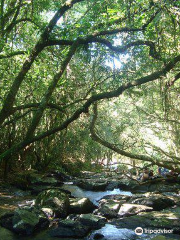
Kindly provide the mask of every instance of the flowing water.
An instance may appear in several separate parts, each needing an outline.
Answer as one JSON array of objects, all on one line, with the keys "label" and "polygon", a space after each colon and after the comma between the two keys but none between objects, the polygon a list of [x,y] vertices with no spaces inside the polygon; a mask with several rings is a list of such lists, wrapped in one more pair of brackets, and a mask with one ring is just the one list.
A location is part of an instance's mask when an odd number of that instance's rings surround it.
[{"label": "flowing water", "polygon": [[[115,189],[111,191],[98,191],[100,192],[88,191],[84,190],[75,185],[74,186],[72,182],[67,182],[60,188],[70,191],[72,196],[81,198],[86,197],[90,199],[95,205],[98,205],[98,201],[105,196],[110,195],[116,195],[120,194],[127,195],[132,195],[131,192],[122,191],[119,189]],[[50,237],[46,231],[40,232],[37,236],[25,237],[21,237],[4,228],[0,227],[0,240],[50,240],[62,240],[59,238]],[[106,233],[110,234],[108,236],[107,234],[108,240],[114,240],[118,239],[119,240],[119,238],[114,239],[109,236],[113,235],[111,236],[116,236],[120,233],[118,229],[114,226],[109,224],[105,224],[107,225],[99,231],[106,235]],[[26,201],[23,199],[24,200],[16,203],[19,207],[23,207],[25,205],[33,204],[33,200],[29,200],[29,199]],[[93,239],[93,234],[97,232],[96,230],[90,237],[85,239]]]},{"label": "flowing water", "polygon": [[106,191],[90,191],[84,190],[77,186],[72,183],[65,183],[62,187],[62,188],[71,192],[72,196],[81,198],[84,197],[88,198],[96,205],[98,205],[98,201],[105,196],[110,195],[117,195],[121,194],[122,195],[126,195],[131,196],[132,194],[131,192],[127,191],[123,191],[119,189],[117,189]]},{"label": "flowing water", "polygon": [[[101,234],[104,236],[101,240],[133,240],[140,239],[149,240],[155,236],[156,235],[147,235],[143,234],[140,236],[136,235],[134,231],[129,229],[123,228],[118,228],[114,225],[110,224],[106,224],[105,226],[98,230],[92,232],[88,237],[84,238],[84,240],[93,240],[95,234]],[[87,191],[80,188],[72,183],[66,183],[60,188],[62,188],[71,192],[72,196],[82,198],[82,197],[86,197],[90,199],[95,205],[98,205],[98,201],[105,196],[110,195],[119,195],[119,194],[132,196],[132,193],[127,191],[122,191],[119,189],[115,189],[111,191],[100,191],[102,192]],[[0,227],[0,240],[75,240],[73,239],[50,237],[48,233],[48,230],[43,231],[39,233],[35,236],[25,237],[21,237],[4,228]],[[23,200],[22,202],[18,202],[19,207],[20,206],[27,205],[34,203],[32,199],[28,199],[28,201]]]},{"label": "flowing water", "polygon": [[155,235],[150,236],[146,234],[142,234],[141,236],[136,235],[134,231],[129,229],[123,228],[118,228],[115,226],[110,224],[106,224],[105,226],[98,230],[93,232],[90,236],[85,239],[86,240],[94,240],[94,238],[95,234],[99,233],[103,235],[104,236],[103,240],[133,240],[140,239],[149,240],[155,236]]}]

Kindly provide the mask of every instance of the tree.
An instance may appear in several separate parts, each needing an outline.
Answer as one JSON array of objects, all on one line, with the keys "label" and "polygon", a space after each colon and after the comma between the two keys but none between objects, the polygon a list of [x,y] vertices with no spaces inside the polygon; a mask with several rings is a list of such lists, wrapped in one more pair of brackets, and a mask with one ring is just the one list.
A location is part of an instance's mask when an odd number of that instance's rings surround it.
[{"label": "tree", "polygon": [[[43,0],[37,3],[33,1],[11,1],[1,0],[1,34],[3,38],[1,45],[1,53],[0,57],[4,70],[0,73],[4,80],[2,87],[2,107],[0,113],[0,121],[2,134],[7,133],[9,128],[14,128],[15,133],[9,144],[4,144],[1,149],[0,159],[7,161],[12,155],[24,150],[28,146],[47,138],[54,141],[53,135],[66,129],[84,113],[88,113],[91,105],[98,101],[118,97],[125,91],[160,79],[165,82],[169,73],[171,82],[177,82],[179,78],[178,68],[180,60],[179,49],[179,19],[177,13],[179,9],[179,1],[146,1],[100,0],[95,2],[82,0],[54,1]],[[126,53],[127,62],[122,63],[122,69],[118,71],[107,66],[107,61],[116,58],[121,59]],[[55,14],[47,24],[47,15]],[[79,86],[83,87],[81,91],[76,90]],[[34,33],[32,38],[27,32]]]}]

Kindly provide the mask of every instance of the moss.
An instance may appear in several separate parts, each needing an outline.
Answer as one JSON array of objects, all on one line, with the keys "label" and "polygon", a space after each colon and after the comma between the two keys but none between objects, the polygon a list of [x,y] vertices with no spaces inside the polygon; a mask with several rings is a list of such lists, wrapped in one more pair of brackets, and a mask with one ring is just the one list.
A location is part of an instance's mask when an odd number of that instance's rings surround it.
[{"label": "moss", "polygon": [[49,206],[49,202],[53,200],[55,198],[59,199],[60,201],[64,201],[68,202],[69,200],[66,194],[58,190],[54,189],[55,190],[51,189],[50,190],[46,190],[42,192],[37,196],[35,204],[37,205],[41,205],[42,206],[47,207]]}]

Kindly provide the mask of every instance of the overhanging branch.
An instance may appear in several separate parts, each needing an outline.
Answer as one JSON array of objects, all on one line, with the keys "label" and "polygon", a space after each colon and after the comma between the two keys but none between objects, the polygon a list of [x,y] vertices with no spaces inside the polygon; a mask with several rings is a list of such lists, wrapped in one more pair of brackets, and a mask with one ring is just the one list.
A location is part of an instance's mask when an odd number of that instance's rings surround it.
[{"label": "overhanging branch", "polygon": [[[178,55],[178,56],[174,58],[162,69],[149,75],[143,77],[122,85],[118,88],[115,90],[92,95],[83,105],[74,112],[71,117],[66,120],[59,126],[53,129],[51,129],[43,133],[33,137],[25,140],[15,145],[10,149],[7,150],[7,151],[0,155],[0,160],[1,160],[10,155],[19,151],[29,144],[40,140],[62,130],[66,129],[69,125],[77,119],[79,118],[79,117],[82,113],[86,113],[88,112],[88,108],[94,103],[100,100],[105,99],[109,99],[120,96],[124,91],[133,87],[142,85],[143,84],[156,80],[159,78],[164,76],[174,68],[179,61],[180,63],[180,55]],[[168,166],[169,169],[174,169],[173,166],[171,167]],[[144,158],[145,161],[148,161],[148,158]],[[161,162],[158,162],[159,167],[160,166]],[[155,160],[153,160],[153,163],[156,164]],[[162,166],[165,166],[164,162]],[[180,169],[176,171],[180,171]],[[151,161],[150,158],[149,161]]]},{"label": "overhanging branch", "polygon": [[[167,161],[160,161],[160,160],[153,157],[154,158],[145,155],[135,154],[128,152],[116,147],[117,146],[113,144],[109,142],[108,142],[101,138],[97,135],[95,129],[95,125],[97,118],[97,113],[98,115],[97,108],[97,104],[96,102],[93,106],[93,116],[92,120],[90,124],[90,128],[91,136],[93,140],[110,149],[121,155],[125,156],[132,159],[135,159],[143,161],[151,162],[152,164],[168,168],[168,169],[175,170],[178,172],[180,172],[180,168],[175,164],[169,164],[165,162]],[[180,166],[180,163],[179,164]]]}]

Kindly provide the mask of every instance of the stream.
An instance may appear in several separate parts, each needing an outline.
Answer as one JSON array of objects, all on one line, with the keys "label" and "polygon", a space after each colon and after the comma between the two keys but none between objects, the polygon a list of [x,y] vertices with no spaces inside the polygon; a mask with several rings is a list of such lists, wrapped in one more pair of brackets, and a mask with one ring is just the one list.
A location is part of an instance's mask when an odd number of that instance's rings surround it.
[{"label": "stream", "polygon": [[[88,191],[84,190],[79,187],[75,185],[73,185],[73,182],[67,182],[60,188],[62,188],[71,192],[72,196],[81,198],[86,197],[90,199],[95,205],[98,205],[98,201],[105,196],[110,195],[116,195],[120,194],[127,195],[132,195],[131,192],[122,191],[119,189],[115,189],[111,191],[100,191],[102,192]],[[0,240],[43,240],[57,240],[57,239],[61,240],[60,238],[52,237],[48,235],[46,230],[39,233],[36,236],[24,237],[19,236],[8,230],[4,228],[0,227]],[[86,238],[87,240],[89,239],[93,239],[93,237],[96,232],[100,232],[106,236],[107,234],[108,240],[114,240],[119,239],[120,230],[115,227],[115,226],[108,224],[106,224],[103,228],[98,231],[93,232],[90,237]],[[19,207],[24,207],[22,206],[33,204],[33,199],[29,200],[30,199],[24,200],[26,199],[18,199],[17,196],[13,196],[13,194],[12,194],[6,198],[12,199],[13,205],[17,205]],[[123,231],[123,236],[124,234],[124,229]],[[65,238],[67,239],[65,240],[71,240],[69,239]],[[127,229],[126,234],[128,237],[127,233]],[[6,201],[4,198],[4,202]],[[5,206],[8,204],[4,204]]]},{"label": "stream", "polygon": [[[93,231],[88,237],[84,238],[84,240],[93,240],[95,234],[101,234],[105,237],[100,239],[105,240],[126,240],[133,239],[131,240],[142,239],[149,240],[155,236],[154,234],[152,235],[148,234],[148,235],[143,234],[140,236],[136,235],[134,231],[129,229],[123,228],[119,228],[114,225],[107,223],[105,226],[98,230]],[[65,183],[61,188],[62,188],[71,192],[72,196],[82,198],[82,197],[86,197],[90,199],[95,205],[98,205],[98,201],[105,196],[110,195],[120,195],[118,194],[127,195],[132,195],[132,193],[127,191],[122,191],[119,189],[115,189],[111,191],[101,191],[103,192],[88,191],[84,190],[70,182],[69,183]],[[23,237],[19,236],[8,230],[4,228],[0,227],[0,240],[54,240],[72,240],[74,239],[64,238],[50,237],[46,230],[39,233],[35,236]],[[17,201],[18,205],[18,206],[22,206],[26,205],[33,204],[33,199],[27,200],[27,201],[23,199],[22,201]]]},{"label": "stream", "polygon": [[72,182],[68,182],[70,183],[66,183],[61,187],[64,189],[70,191],[72,196],[76,197],[81,198],[85,197],[90,199],[95,205],[98,205],[98,201],[105,196],[110,195],[119,195],[119,194],[131,196],[132,194],[131,192],[127,191],[122,191],[119,189],[115,189],[111,191],[90,191],[84,190],[79,187],[75,185],[74,186]]}]

